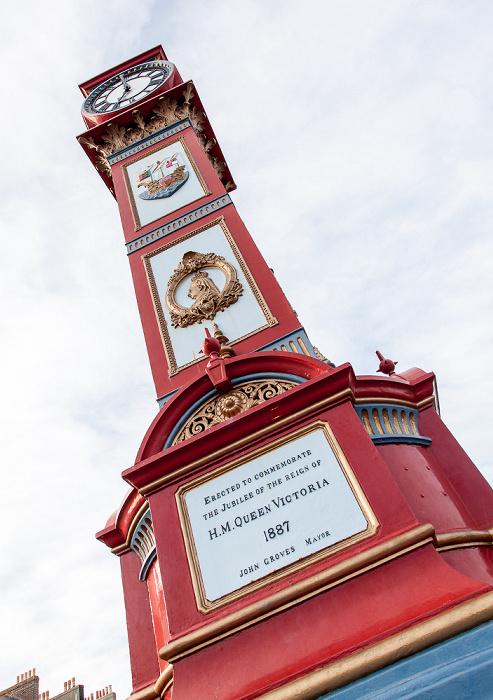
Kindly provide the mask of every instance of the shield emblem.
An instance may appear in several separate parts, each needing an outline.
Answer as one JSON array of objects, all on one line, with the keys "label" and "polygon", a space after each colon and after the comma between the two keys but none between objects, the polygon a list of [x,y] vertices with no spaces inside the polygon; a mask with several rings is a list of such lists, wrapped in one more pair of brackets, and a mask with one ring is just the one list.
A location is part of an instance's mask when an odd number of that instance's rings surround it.
[{"label": "shield emblem", "polygon": [[163,160],[158,160],[148,165],[142,170],[136,173],[137,187],[142,189],[137,196],[144,200],[157,200],[170,197],[187,182],[189,175],[188,169],[183,157],[180,153],[176,153],[171,156]]}]

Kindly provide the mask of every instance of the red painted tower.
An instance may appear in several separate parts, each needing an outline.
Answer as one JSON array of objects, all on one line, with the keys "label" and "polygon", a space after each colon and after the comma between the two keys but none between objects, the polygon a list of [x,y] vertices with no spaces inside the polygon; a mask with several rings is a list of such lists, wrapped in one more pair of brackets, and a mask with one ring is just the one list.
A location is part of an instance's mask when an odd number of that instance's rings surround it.
[{"label": "red painted tower", "polygon": [[131,487],[124,502],[98,536],[121,560],[135,700],[254,699],[317,698],[491,620],[493,616],[493,492],[441,421],[437,411],[434,375],[415,368],[395,375],[393,364],[381,357],[382,375],[356,377],[349,363],[334,368],[313,346],[238,215],[228,193],[236,187],[193,84],[184,81],[159,46],[81,85],[86,132],[78,139],[117,201],[160,408],[144,439],[134,465],[122,474]]}]

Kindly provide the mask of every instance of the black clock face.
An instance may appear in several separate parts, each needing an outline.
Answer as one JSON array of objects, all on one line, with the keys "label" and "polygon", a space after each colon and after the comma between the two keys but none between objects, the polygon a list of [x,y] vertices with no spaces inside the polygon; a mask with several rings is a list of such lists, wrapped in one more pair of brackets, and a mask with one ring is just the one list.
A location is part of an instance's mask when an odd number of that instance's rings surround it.
[{"label": "black clock face", "polygon": [[83,103],[82,111],[89,115],[103,115],[126,109],[135,103],[147,97],[164,83],[170,76],[174,68],[173,64],[166,61],[152,61],[128,69],[106,81],[93,90]]}]

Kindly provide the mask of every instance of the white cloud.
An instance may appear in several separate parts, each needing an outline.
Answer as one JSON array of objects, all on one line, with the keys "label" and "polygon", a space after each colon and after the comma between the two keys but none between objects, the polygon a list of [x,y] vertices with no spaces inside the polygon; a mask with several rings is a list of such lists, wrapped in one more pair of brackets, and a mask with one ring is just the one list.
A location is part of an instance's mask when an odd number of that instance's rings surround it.
[{"label": "white cloud", "polygon": [[89,693],[112,683],[121,700],[130,690],[122,598],[117,559],[93,539],[126,490],[118,474],[133,463],[140,441],[157,410],[116,205],[76,142],[75,135],[83,131],[77,84],[161,42],[185,79],[193,78],[239,188],[232,198],[315,344],[336,363],[351,361],[357,373],[373,374],[378,366],[375,349],[399,361],[399,370],[415,365],[437,372],[444,420],[489,479],[493,479],[486,425],[492,382],[488,371],[492,347],[492,161],[492,9],[483,3],[348,1],[343,2],[251,0],[137,4],[128,0],[36,4],[30,0],[4,12],[1,39],[3,111],[0,288],[3,306],[0,328],[2,379],[2,510],[0,617],[11,641],[4,657],[2,683],[8,687],[17,675],[35,666],[53,696],[73,674]]}]

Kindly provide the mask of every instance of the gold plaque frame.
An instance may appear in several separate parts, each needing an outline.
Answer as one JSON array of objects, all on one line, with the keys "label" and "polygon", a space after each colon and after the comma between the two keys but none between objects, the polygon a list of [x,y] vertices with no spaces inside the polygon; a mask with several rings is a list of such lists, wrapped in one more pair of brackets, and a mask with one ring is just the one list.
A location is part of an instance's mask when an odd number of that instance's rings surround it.
[{"label": "gold plaque frame", "polygon": [[[187,145],[183,136],[170,141],[161,143],[157,146],[134,158],[122,165],[122,169],[128,196],[134,221],[136,232],[144,227],[141,223],[129,175],[127,170],[129,166],[143,159],[147,159],[152,154],[176,143],[180,143],[203,190],[203,195],[187,203],[187,205],[181,205],[164,215],[167,216],[180,209],[213,193],[209,190],[203,177],[195,162]],[[145,224],[146,226],[164,217],[160,213],[154,220]]]},{"label": "gold plaque frame", "polygon": [[159,326],[168,362],[168,372],[170,377],[176,375],[182,370],[201,361],[203,357],[196,358],[183,365],[178,366],[172,345],[171,339],[152,268],[151,258],[176,245],[195,236],[212,227],[219,225],[254,296],[266,320],[264,325],[230,342],[233,345],[269,327],[277,325],[278,321],[271,312],[253,277],[230,232],[222,215],[213,221],[200,227],[181,237],[150,252],[141,256],[144,264]]},{"label": "gold plaque frame", "polygon": [[[301,570],[319,561],[350,548],[357,543],[373,537],[379,529],[380,525],[345,455],[337,441],[328,423],[323,421],[317,421],[235,460],[180,487],[176,493],[177,505],[198,609],[205,614]],[[334,454],[334,455],[367,522],[367,529],[306,556],[236,590],[213,601],[207,600],[198,556],[195,545],[192,528],[185,499],[188,492],[203,484],[254,459],[309,434],[321,430]]]}]

